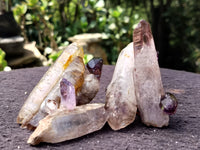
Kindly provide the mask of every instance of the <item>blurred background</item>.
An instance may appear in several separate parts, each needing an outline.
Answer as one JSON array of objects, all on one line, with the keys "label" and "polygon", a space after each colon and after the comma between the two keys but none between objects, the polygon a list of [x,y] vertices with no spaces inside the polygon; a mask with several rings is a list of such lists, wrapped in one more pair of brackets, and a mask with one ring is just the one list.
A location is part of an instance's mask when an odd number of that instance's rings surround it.
[{"label": "blurred background", "polygon": [[1,0],[0,5],[0,70],[7,70],[25,67],[44,66],[51,65],[56,59],[67,45],[75,41],[81,44],[85,51],[85,62],[95,56],[103,57],[105,64],[115,64],[119,53],[128,43],[132,42],[132,36],[133,30],[141,19],[147,20],[151,25],[155,43],[158,54],[158,58],[160,67],[183,70],[200,73],[200,1],[182,0],[95,0]]}]

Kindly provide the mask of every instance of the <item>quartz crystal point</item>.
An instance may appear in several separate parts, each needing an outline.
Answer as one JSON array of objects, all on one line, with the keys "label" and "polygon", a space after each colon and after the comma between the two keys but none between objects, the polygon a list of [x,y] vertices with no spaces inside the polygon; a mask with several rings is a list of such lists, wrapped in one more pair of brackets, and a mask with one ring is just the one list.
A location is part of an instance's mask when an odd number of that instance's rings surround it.
[{"label": "quartz crystal point", "polygon": [[52,99],[56,99],[58,95],[60,97],[61,97],[60,88],[60,82],[61,82],[63,78],[67,79],[67,81],[71,83],[74,87],[75,88],[75,92],[79,91],[81,87],[83,84],[84,80],[84,76],[85,68],[84,63],[82,57],[76,56],[78,57],[75,57],[73,61],[71,63],[66,69],[63,73],[62,76],[56,84],[49,93],[45,99],[45,100]]},{"label": "quartz crystal point", "polygon": [[92,103],[94,104],[89,104],[78,106],[73,110],[70,111],[66,110],[59,109],[55,112],[49,115],[39,122],[39,125],[29,138],[27,142],[28,143],[32,145],[36,145],[40,143],[41,142],[56,143],[76,138],[90,133],[98,130],[102,128],[104,125],[107,119],[107,115],[105,111],[104,104],[96,103]]},{"label": "quartz crystal point", "polygon": [[142,20],[137,26],[135,30],[133,35],[135,64],[134,76],[135,88],[136,92],[137,104],[142,122],[148,126],[153,126],[158,127],[167,126],[169,121],[169,116],[161,110],[160,106],[159,106],[161,99],[165,94],[162,83],[160,71],[157,58],[157,55],[151,31],[150,26],[146,21]]},{"label": "quartz crystal point", "polygon": [[38,126],[40,120],[47,116],[47,115],[52,113],[59,108],[60,104],[60,97],[58,97],[54,100],[51,100],[49,99],[45,101],[41,104],[40,109],[34,117],[32,118],[27,126],[28,129],[33,130]]},{"label": "quartz crystal point", "polygon": [[130,43],[129,45],[122,50],[119,56],[117,61],[112,79],[110,83],[107,88],[106,95],[106,107],[105,107],[109,115],[108,122],[110,126],[113,130],[118,130],[127,126],[135,120],[136,113],[137,109],[137,104],[135,95],[134,78],[133,71],[134,73],[134,58],[133,43]]},{"label": "quartz crystal point", "polygon": [[76,56],[80,56],[83,57],[83,49],[80,47],[79,47],[77,43],[72,43],[65,49],[61,55],[56,61],[49,69],[44,75],[40,81],[35,87],[32,91],[24,104],[21,109],[18,115],[17,119],[17,123],[22,124],[22,126],[25,126],[31,119],[39,110],[41,105],[45,98],[56,84],[60,79],[62,76],[64,71],[74,59]]},{"label": "quartz crystal point", "polygon": [[93,58],[87,63],[85,72],[84,77],[84,82],[82,86],[80,91],[77,94],[77,99],[76,97],[77,105],[81,105],[89,103],[95,96],[97,93],[99,89],[99,85],[101,74],[101,72],[103,64],[103,60],[100,58]]},{"label": "quartz crystal point", "polygon": [[[64,89],[60,87],[64,85],[62,84],[61,86],[60,83],[62,83],[63,79],[64,78],[68,80],[66,82],[72,86],[71,88],[73,88],[70,90],[75,90],[72,92],[79,90],[82,85],[84,80],[84,76],[85,68],[82,57],[77,56],[74,59],[70,64],[64,71],[61,78],[60,79],[51,90],[46,97],[41,105],[40,109],[34,116],[31,120],[29,124],[29,128],[31,129],[31,126],[36,128],[40,120],[44,118],[47,115],[53,112],[55,109],[52,108],[52,104],[51,107],[52,111],[49,111],[49,105],[46,104],[51,104],[48,102],[54,102],[54,104],[58,104],[58,108],[60,107],[60,103],[58,103],[61,99],[61,105],[65,107],[68,107],[65,109],[73,109],[76,105],[76,101],[75,96],[74,94],[69,97],[70,98],[74,98],[70,100],[70,101],[72,105],[70,105],[66,104],[66,101],[63,101],[61,91],[59,91]],[[69,107],[67,106],[71,107],[72,108],[68,108]]]},{"label": "quartz crystal point", "polygon": [[60,87],[61,99],[61,106],[59,107],[63,107],[68,110],[73,110],[76,106],[76,102],[75,89],[71,82],[70,82],[66,79],[64,77],[60,83]]}]

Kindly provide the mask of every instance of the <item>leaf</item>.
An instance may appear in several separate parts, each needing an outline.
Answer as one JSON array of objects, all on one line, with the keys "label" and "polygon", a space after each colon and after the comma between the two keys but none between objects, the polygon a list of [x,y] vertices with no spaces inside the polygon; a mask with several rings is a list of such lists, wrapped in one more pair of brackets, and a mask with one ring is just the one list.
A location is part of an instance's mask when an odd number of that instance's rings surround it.
[{"label": "leaf", "polygon": [[27,21],[28,20],[31,21],[32,19],[32,15],[29,13],[27,13],[25,17]]},{"label": "leaf", "polygon": [[48,56],[50,60],[51,59],[52,59],[54,63],[59,56],[60,56],[63,51],[61,49],[60,51],[53,53]]},{"label": "leaf", "polygon": [[46,8],[47,8],[48,4],[48,0],[41,0],[42,4],[43,7]]},{"label": "leaf", "polygon": [[86,29],[88,25],[87,18],[85,16],[82,16],[81,19],[81,27],[84,31],[85,27]]},{"label": "leaf", "polygon": [[92,21],[89,25],[89,27],[90,29],[95,28],[96,24],[96,21]]},{"label": "leaf", "polygon": [[83,57],[84,64],[87,64],[94,56],[91,54],[84,54],[84,59]]},{"label": "leaf", "polygon": [[28,6],[33,7],[37,6],[38,0],[26,0],[26,1],[28,5]]},{"label": "leaf", "polygon": [[14,11],[14,14],[20,16],[24,15],[27,11],[27,5],[23,3],[24,4],[19,5],[19,4],[16,5],[13,11]]},{"label": "leaf", "polygon": [[97,1],[97,2],[94,7],[97,8],[102,8],[106,5],[105,4],[104,0],[101,0]]},{"label": "leaf", "polygon": [[5,55],[6,55],[4,51],[0,48],[0,71],[4,71],[3,70],[7,65],[7,61],[5,59]]},{"label": "leaf", "polygon": [[115,23],[111,23],[108,28],[111,30],[115,30],[116,28],[116,24]]}]

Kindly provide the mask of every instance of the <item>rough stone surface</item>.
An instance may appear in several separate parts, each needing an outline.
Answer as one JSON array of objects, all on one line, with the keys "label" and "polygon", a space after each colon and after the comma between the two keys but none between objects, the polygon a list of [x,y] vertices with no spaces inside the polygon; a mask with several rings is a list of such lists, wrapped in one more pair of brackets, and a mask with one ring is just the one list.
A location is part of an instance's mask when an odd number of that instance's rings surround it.
[{"label": "rough stone surface", "polygon": [[7,56],[21,56],[23,54],[23,50],[24,38],[20,36],[13,36],[15,37],[4,38],[0,38],[0,48],[5,51]]},{"label": "rough stone surface", "polygon": [[2,12],[3,8],[6,8],[3,4],[4,1],[1,1],[0,4],[0,37],[10,37],[20,35],[21,32],[20,27],[15,20],[12,12],[5,12],[1,14],[1,10]]},{"label": "rough stone surface", "polygon": [[[22,55],[18,56],[12,56],[7,57],[8,64],[10,67],[15,69],[20,68],[24,68],[36,66],[47,66],[48,63],[46,57],[42,55],[38,49],[36,47],[36,43],[35,41],[33,42],[24,44],[22,48],[22,52],[23,51]],[[7,53],[6,54],[7,56]]]},{"label": "rough stone surface", "polygon": [[[38,68],[14,70],[10,72],[0,72],[0,103],[1,101],[0,110],[0,149],[6,149],[10,150],[15,149],[60,149],[77,150],[104,149],[108,150],[115,149],[119,150],[146,149],[179,149],[183,150],[194,149],[200,149],[200,129],[199,131],[200,123],[200,75],[183,71],[178,71],[166,69],[161,69],[161,74],[166,91],[174,92],[179,101],[178,108],[176,114],[170,117],[169,126],[161,129],[157,128],[148,127],[142,124],[139,117],[129,126],[119,131],[114,131],[106,124],[101,130],[76,139],[55,144],[51,144],[43,143],[36,147],[32,147],[26,143],[29,136],[32,132],[25,129],[21,129],[16,122],[16,118],[20,109],[28,95],[48,68],[46,67],[38,67]],[[103,66],[103,70],[101,80],[101,85],[100,90],[95,98],[94,102],[105,102],[105,90],[112,77],[114,66]]]}]

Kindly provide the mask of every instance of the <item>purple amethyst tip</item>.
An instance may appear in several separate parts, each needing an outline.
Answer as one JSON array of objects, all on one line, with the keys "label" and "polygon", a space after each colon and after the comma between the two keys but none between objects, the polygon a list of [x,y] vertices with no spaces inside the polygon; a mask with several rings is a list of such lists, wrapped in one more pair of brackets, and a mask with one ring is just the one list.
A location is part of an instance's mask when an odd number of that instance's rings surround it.
[{"label": "purple amethyst tip", "polygon": [[92,59],[88,62],[86,66],[87,66],[87,70],[88,69],[90,73],[94,74],[99,80],[101,76],[101,74],[103,63],[103,59],[101,58],[94,58]]}]

